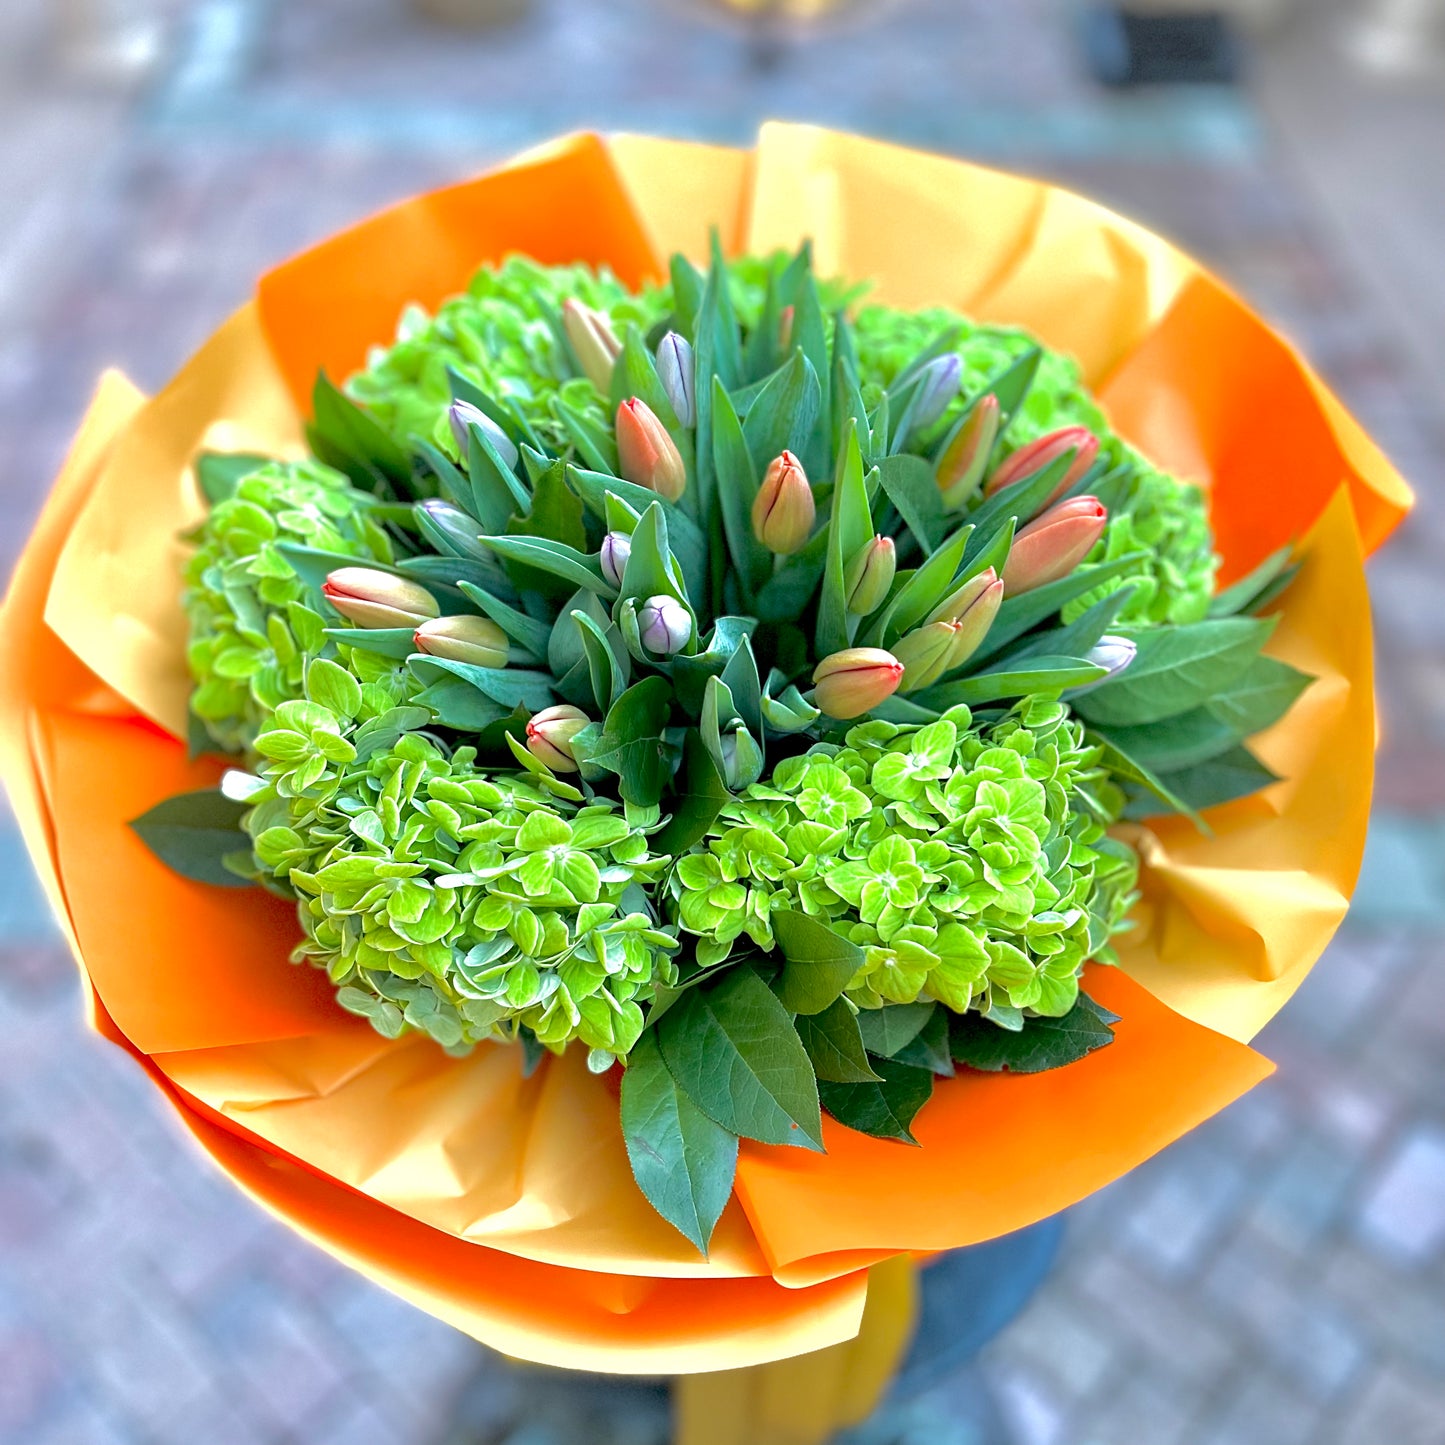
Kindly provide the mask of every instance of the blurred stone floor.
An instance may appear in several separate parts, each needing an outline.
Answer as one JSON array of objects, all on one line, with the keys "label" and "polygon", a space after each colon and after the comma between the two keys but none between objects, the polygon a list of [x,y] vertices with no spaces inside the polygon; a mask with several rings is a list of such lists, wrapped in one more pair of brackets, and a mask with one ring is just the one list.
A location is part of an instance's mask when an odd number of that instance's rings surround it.
[{"label": "blurred stone floor", "polygon": [[[1363,80],[1342,68],[1329,4],[1262,42],[1248,91],[1102,96],[1078,72],[1065,5],[1045,0],[899,0],[761,68],[737,33],[675,0],[550,0],[523,26],[487,39],[460,39],[410,19],[399,0],[84,0],[131,19],[129,70],[53,40],[41,0],[5,0],[0,22],[0,570],[9,570],[100,367],[118,363],[151,389],[239,302],[264,266],[391,199],[462,174],[549,133],[584,123],[743,141],[764,115],[813,119],[1047,174],[1118,205],[1214,264],[1305,348],[1422,493],[1418,512],[1373,570],[1386,735],[1375,830],[1353,919],[1260,1046],[1280,1065],[1272,1081],[1076,1213],[1061,1266],[1034,1305],[967,1376],[891,1413],[866,1439],[972,1445],[1442,1445],[1445,1435],[1445,570],[1445,238],[1445,100],[1437,89]],[[617,1409],[590,1384],[506,1367],[460,1336],[361,1281],[271,1223],[197,1157],[137,1070],[83,1030],[72,972],[34,893],[17,839],[0,830],[0,1440],[5,1445],[553,1445],[662,1442],[666,1420],[656,1395],[634,1390]],[[999,1405],[1008,1433],[981,1422],[980,1384]]]}]

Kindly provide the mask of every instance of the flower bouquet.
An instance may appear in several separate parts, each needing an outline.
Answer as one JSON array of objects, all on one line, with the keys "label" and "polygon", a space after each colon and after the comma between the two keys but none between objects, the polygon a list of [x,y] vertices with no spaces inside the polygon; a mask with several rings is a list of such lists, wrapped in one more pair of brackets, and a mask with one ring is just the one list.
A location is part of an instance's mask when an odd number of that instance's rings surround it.
[{"label": "flower bouquet", "polygon": [[[6,609],[6,773],[22,824],[90,981],[95,1025],[141,1058],[206,1149],[266,1206],[356,1268],[511,1354],[580,1368],[692,1375],[689,1438],[814,1438],[871,1405],[907,1336],[909,1259],[1001,1236],[1085,1197],[1239,1095],[1269,1069],[1246,1042],[1295,987],[1343,914],[1362,846],[1375,741],[1363,553],[1409,505],[1400,480],[1293,352],[1193,263],[1132,225],[1052,188],[802,127],[768,127],[752,155],[636,139],[576,139],[378,217],[281,267],[157,399],[108,378],[17,574]],[[716,1389],[704,1374],[802,1357],[802,1391]]]}]

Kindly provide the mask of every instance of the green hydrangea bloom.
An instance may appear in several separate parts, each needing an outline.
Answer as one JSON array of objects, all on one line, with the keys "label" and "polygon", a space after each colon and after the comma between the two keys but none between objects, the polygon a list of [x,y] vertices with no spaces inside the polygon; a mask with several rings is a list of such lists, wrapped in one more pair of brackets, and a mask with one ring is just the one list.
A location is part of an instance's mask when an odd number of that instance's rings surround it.
[{"label": "green hydrangea bloom", "polygon": [[675,935],[659,927],[643,888],[669,861],[651,854],[643,830],[609,799],[584,802],[577,790],[546,775],[496,774],[476,768],[474,748],[447,750],[414,728],[419,709],[404,706],[365,718],[369,704],[358,695],[353,719],[311,700],[284,702],[256,746],[268,759],[246,820],[260,867],[295,896],[306,937],[294,956],[326,969],[344,1007],[365,1016],[388,1038],[415,1027],[453,1050],[487,1039],[515,1039],[523,1027],[556,1052],[575,1039],[594,1051],[596,1065],[627,1054],[643,1028],[643,1009],[657,986],[675,981]]},{"label": "green hydrangea bloom", "polygon": [[671,311],[670,291],[653,289],[633,295],[608,271],[595,272],[584,266],[547,267],[520,256],[511,256],[499,267],[483,267],[473,277],[465,293],[444,301],[433,318],[416,305],[404,312],[394,344],[373,350],[367,368],[350,379],[347,390],[398,438],[433,437],[449,450],[455,450],[444,417],[452,398],[447,369],[453,368],[492,395],[510,401],[545,441],[564,449],[568,437],[552,412],[555,397],[565,401],[591,424],[611,431],[612,419],[602,397],[587,379],[573,376],[558,326],[563,302],[570,297],[609,315],[619,338],[632,323],[647,331]]},{"label": "green hydrangea bloom", "polygon": [[1017,1023],[1023,1012],[1060,1017],[1074,1004],[1082,965],[1091,958],[1113,961],[1108,942],[1132,904],[1137,865],[1131,851],[1105,836],[1119,803],[1064,704],[1042,699],[1025,701],[988,727],[976,728],[962,707],[921,728],[873,720],[849,729],[843,746],[821,745],[778,764],[770,780],[753,785],[723,810],[701,845],[677,862],[669,880],[679,927],[696,936],[699,963],[724,960],[744,936],[761,951],[773,948],[771,913],[794,907],[825,921],[865,948],[865,962],[846,992],[862,1008],[933,998],[958,1013],[973,1008],[1001,1021]]},{"label": "green hydrangea bloom", "polygon": [[[1137,467],[1125,508],[1116,509],[1089,562],[1111,560],[1143,547],[1151,555],[1136,569],[1073,605],[1064,615],[1068,621],[1105,594],[1132,585],[1134,593],[1120,616],[1121,623],[1184,623],[1200,620],[1207,612],[1217,566],[1202,490],[1160,471],[1113,433],[1104,414],[1084,386],[1075,360],[1046,348],[1022,408],[1008,434],[1015,446],[1067,425],[1083,425],[1101,439],[1101,458],[1109,469],[1129,460]],[[858,360],[866,400],[871,405],[904,367],[946,328],[961,328],[957,351],[964,368],[960,395],[937,425],[940,436],[984,385],[1036,342],[1023,330],[980,325],[942,307],[909,312],[872,304],[861,309],[855,320]]]},{"label": "green hydrangea bloom", "polygon": [[192,538],[196,545],[185,570],[184,604],[189,623],[188,665],[197,684],[190,705],[216,743],[226,751],[245,751],[275,706],[300,696],[306,659],[323,648],[325,620],[304,602],[305,589],[276,544],[289,542],[367,560],[392,561],[390,540],[370,515],[371,498],[355,489],[344,475],[314,461],[266,464],[242,478],[232,496],[215,504]]}]

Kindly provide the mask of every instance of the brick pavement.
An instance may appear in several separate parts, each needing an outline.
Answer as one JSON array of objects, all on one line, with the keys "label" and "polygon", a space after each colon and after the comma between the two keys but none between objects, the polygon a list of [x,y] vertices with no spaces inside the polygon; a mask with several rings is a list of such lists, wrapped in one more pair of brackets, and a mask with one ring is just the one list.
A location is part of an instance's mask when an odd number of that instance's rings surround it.
[{"label": "brick pavement", "polygon": [[[858,1444],[996,1445],[1004,1436],[980,1402],[990,1394],[1022,1445],[1438,1445],[1445,1440],[1445,906],[1445,620],[1438,560],[1445,537],[1445,403],[1424,394],[1360,278],[1337,253],[1246,106],[1224,97],[1180,109],[1160,139],[1145,109],[1104,105],[1073,76],[1059,34],[1038,29],[1044,0],[1002,8],[974,2],[976,55],[929,61],[884,31],[844,30],[787,75],[787,110],[1030,165],[1114,201],[1210,259],[1304,344],[1425,494],[1421,510],[1374,573],[1388,737],[1376,830],[1354,919],[1262,1043],[1280,1072],[1233,1108],[1077,1211],[1060,1266],[1035,1305],[968,1372],[857,1434]],[[0,1439],[8,1445],[286,1445],[470,1445],[475,1442],[663,1441],[666,1415],[655,1391],[610,1392],[545,1372],[518,1372],[302,1245],[229,1188],[182,1137],[148,1084],[120,1054],[83,1032],[72,973],[34,897],[13,831],[0,830],[0,1393]],[[476,94],[477,78],[376,0],[358,1],[333,48],[319,29],[338,0],[280,11],[280,24],[228,52],[215,19],[262,14],[241,0],[177,4],[170,65],[137,100],[71,92],[50,77],[24,1],[5,15],[10,86],[1,101],[0,164],[21,156],[37,204],[0,239],[0,552],[8,566],[100,365],[118,360],[151,387],[246,294],[262,266],[384,201],[460,173],[570,117],[560,103],[447,109],[436,96]],[[639,0],[573,30],[567,61],[585,76],[591,116],[740,136],[780,93],[777,79],[746,78],[737,49],[671,8],[638,40]],[[385,132],[347,101],[374,80],[383,50],[433,82],[387,93]],[[478,61],[488,84],[538,88],[523,67],[545,38],[527,31]],[[686,97],[647,81],[659,47],[707,79]],[[939,104],[951,65],[981,78],[955,111]],[[937,42],[945,7],[921,0],[900,9]],[[557,0],[563,17],[582,15],[581,0]],[[210,89],[192,83],[209,54]]]}]

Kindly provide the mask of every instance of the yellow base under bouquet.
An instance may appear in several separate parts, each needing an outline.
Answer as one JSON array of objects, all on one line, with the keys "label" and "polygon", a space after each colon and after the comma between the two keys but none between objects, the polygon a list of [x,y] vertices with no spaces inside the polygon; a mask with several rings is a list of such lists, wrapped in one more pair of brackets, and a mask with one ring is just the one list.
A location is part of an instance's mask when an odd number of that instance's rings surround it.
[{"label": "yellow base under bouquet", "polygon": [[[769,125],[749,153],[633,137],[568,139],[480,179],[402,204],[282,265],[154,399],[106,376],[14,579],[4,614],[3,770],[22,829],[86,977],[95,1027],[138,1057],[207,1153],[266,1208],[345,1263],[500,1351],[557,1366],[652,1375],[734,1371],[804,1356],[783,1372],[693,1384],[682,1408],[690,1440],[809,1440],[867,1412],[905,1344],[912,1297],[905,1261],[999,1237],[1064,1209],[1115,1179],[1237,1098],[1271,1069],[1247,1043],[1297,987],[1344,915],[1364,846],[1375,741],[1369,606],[1361,564],[1409,508],[1409,490],[1297,354],[1219,283],[1164,241],[1086,201],[1036,182],[807,127]],[[190,464],[201,447],[300,456],[307,399],[318,371],[345,378],[389,337],[408,302],[435,308],[482,263],[520,252],[541,262],[605,264],[629,287],[657,278],[670,251],[702,258],[713,226],[730,254],[812,243],[819,274],[872,279],[875,299],[901,306],[941,305],[1028,331],[1077,359],[1115,428],[1157,464],[1206,485],[1226,582],[1296,538],[1302,565],[1266,651],[1317,680],[1255,749],[1283,781],[1208,812],[1206,832],[1179,816],[1133,825],[1143,896],[1118,969],[1090,968],[1089,993],[1121,1016],[1114,1045],[1052,1074],[971,1073],[940,1080],[908,1150],[825,1121],[825,1154],[744,1142],[734,1191],[704,1259],[635,1189],[618,1121],[616,1087],[573,1049],[524,1078],[515,1050],[486,1044],[456,1059],[420,1035],[389,1041],[337,1007],[324,974],[286,962],[298,934],[292,905],[261,893],[208,888],[168,872],[126,825],[171,793],[214,785],[220,765],[187,759],[187,624],[177,599],[184,533],[204,512]]]}]

